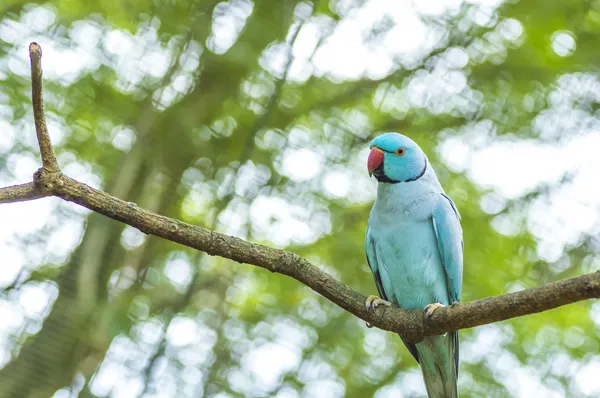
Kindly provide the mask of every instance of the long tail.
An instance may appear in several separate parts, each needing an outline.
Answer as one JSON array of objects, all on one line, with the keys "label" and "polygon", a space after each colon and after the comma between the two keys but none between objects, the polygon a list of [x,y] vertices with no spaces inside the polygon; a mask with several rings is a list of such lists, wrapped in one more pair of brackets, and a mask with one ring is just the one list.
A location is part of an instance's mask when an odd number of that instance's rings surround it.
[{"label": "long tail", "polygon": [[416,347],[423,376],[429,398],[458,398],[457,377],[458,379],[458,359],[459,351],[458,332],[452,332],[442,336],[433,336],[427,337],[420,343],[416,344]]}]

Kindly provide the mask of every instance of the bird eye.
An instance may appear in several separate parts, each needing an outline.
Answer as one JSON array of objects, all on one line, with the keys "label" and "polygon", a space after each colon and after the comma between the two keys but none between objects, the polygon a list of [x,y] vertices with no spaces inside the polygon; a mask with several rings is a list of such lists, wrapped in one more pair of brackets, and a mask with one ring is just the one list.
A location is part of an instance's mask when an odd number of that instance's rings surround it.
[{"label": "bird eye", "polygon": [[402,156],[406,153],[406,149],[404,148],[398,148],[395,152],[396,155],[398,156]]}]

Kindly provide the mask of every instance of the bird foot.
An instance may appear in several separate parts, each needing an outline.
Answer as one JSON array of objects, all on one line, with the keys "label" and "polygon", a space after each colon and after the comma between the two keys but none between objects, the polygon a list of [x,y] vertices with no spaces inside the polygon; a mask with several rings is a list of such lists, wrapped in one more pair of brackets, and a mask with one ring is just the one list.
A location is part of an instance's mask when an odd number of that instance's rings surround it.
[{"label": "bird foot", "polygon": [[429,304],[425,307],[423,311],[425,315],[425,318],[428,319],[433,315],[434,311],[441,307],[445,307],[444,305],[438,302],[430,304]]},{"label": "bird foot", "polygon": [[[390,307],[394,305],[391,302],[384,300],[378,297],[373,295],[369,295],[366,300],[365,305],[367,311],[372,310],[370,309],[375,309],[380,305],[384,305]],[[372,328],[374,326],[367,322],[366,325],[368,328]]]},{"label": "bird foot", "polygon": [[367,297],[365,304],[366,310],[368,311],[376,308],[380,305],[384,305],[390,307],[394,305],[391,302],[384,300],[376,296],[372,295],[371,295]]}]

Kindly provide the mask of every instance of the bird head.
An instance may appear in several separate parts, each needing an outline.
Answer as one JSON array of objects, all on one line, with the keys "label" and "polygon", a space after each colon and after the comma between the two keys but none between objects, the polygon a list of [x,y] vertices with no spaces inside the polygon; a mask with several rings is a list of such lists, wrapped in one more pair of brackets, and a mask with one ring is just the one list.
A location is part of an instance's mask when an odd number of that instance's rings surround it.
[{"label": "bird head", "polygon": [[370,151],[367,163],[369,174],[374,176],[379,182],[390,183],[394,183],[414,181],[423,176],[427,168],[427,160],[425,154],[415,142],[406,136],[396,133],[385,133],[374,138],[369,145]]}]

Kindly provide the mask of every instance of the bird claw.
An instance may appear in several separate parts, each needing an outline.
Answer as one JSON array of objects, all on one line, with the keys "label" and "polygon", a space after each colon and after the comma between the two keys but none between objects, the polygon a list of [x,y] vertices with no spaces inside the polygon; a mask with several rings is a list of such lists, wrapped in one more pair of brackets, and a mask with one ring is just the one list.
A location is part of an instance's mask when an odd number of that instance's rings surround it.
[{"label": "bird claw", "polygon": [[394,304],[390,302],[382,299],[378,297],[373,295],[369,295],[366,300],[365,305],[367,311],[372,310],[370,309],[375,309],[380,305],[384,305],[390,307]]},{"label": "bird claw", "polygon": [[445,307],[444,305],[438,302],[430,304],[429,304],[425,307],[423,311],[425,315],[425,318],[428,319],[433,315],[434,311],[441,307]]}]

